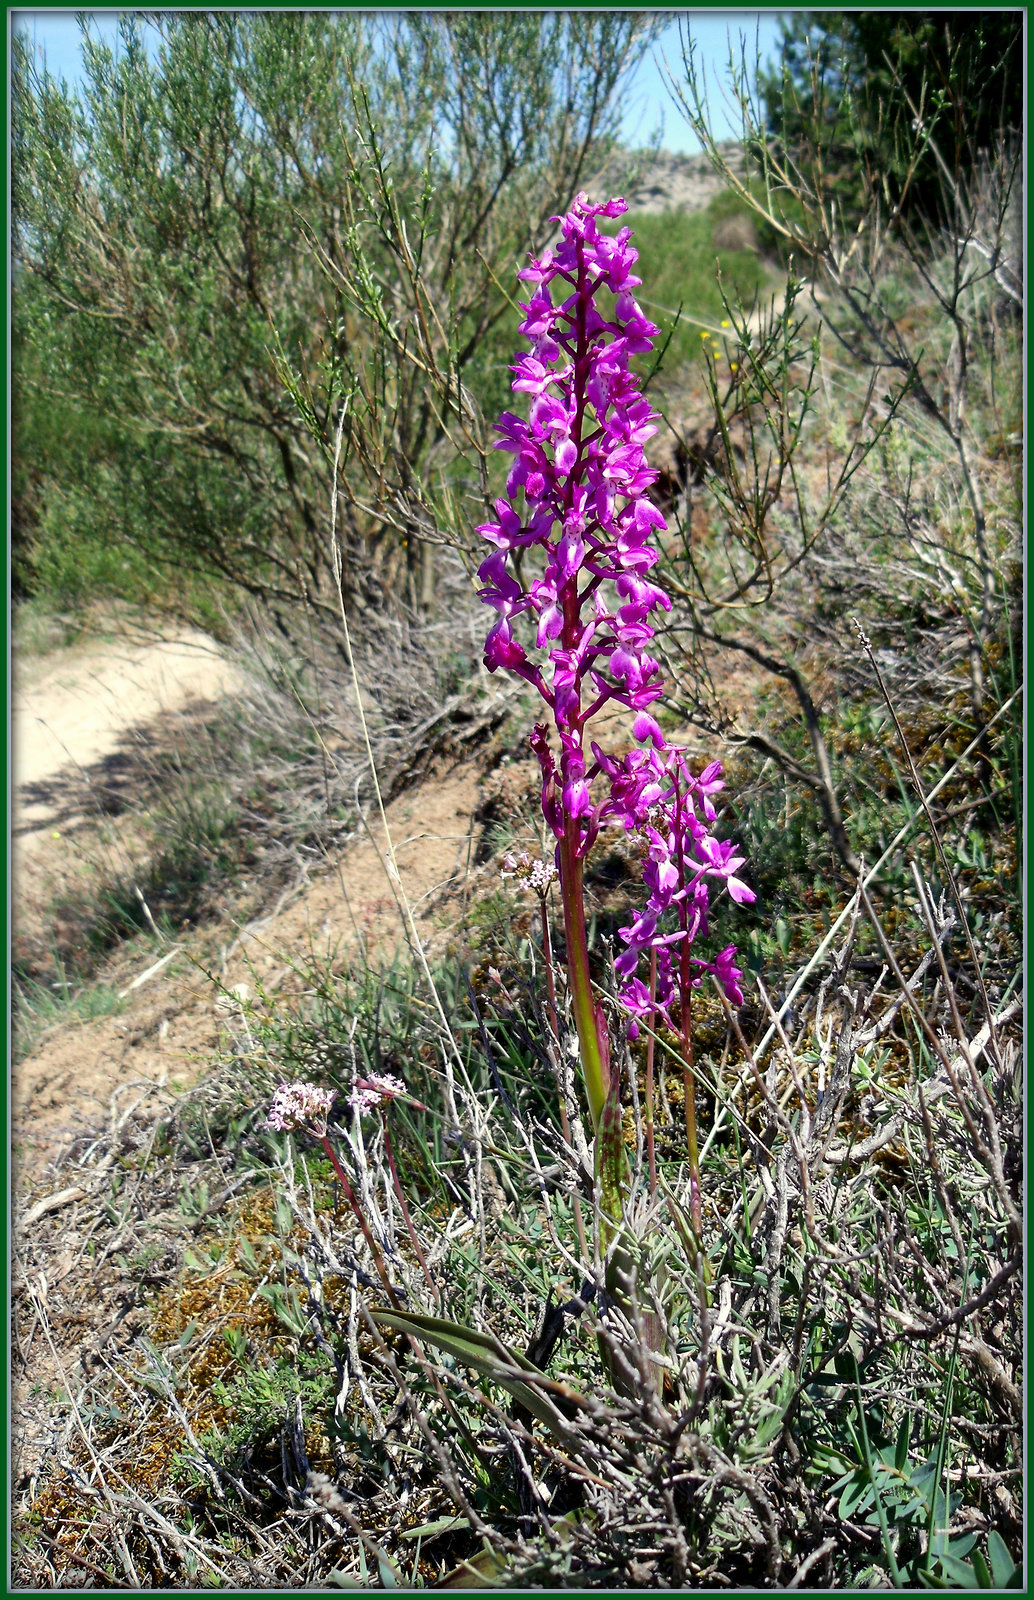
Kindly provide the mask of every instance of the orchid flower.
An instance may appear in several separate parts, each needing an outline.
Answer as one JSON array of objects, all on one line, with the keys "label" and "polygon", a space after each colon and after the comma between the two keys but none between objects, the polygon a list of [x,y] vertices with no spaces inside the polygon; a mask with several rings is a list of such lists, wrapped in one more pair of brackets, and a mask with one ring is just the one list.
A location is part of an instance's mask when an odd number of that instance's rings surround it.
[{"label": "orchid flower", "polygon": [[[600,232],[600,219],[616,219],[628,209],[623,198],[594,205],[581,193],[560,223],[558,242],[518,274],[531,287],[520,328],[530,347],[512,362],[514,392],[527,398],[527,420],[508,410],[499,418],[497,448],[512,456],[504,496],[495,501],[495,517],[478,528],[492,549],[479,566],[480,596],[497,614],[484,646],[487,670],[508,670],[533,686],[549,710],[529,739],[542,773],[542,813],[554,836],[565,931],[569,988],[591,1116],[597,1132],[612,1092],[607,1025],[591,989],[584,901],[584,862],[603,826],[623,826],[644,848],[645,909],[620,935],[625,946],[615,962],[619,992],[634,1037],[640,1018],[666,1017],[678,990],[687,1045],[689,992],[710,971],[735,1005],[743,1001],[732,945],[710,963],[689,953],[694,940],[707,934],[711,894],[724,886],[733,900],[746,905],[755,894],[737,873],[745,858],[711,831],[717,815],[711,798],[723,787],[718,762],[693,777],[684,750],[670,747],[652,710],[665,691],[658,662],[651,653],[655,612],[671,608],[669,596],[651,577],[666,520],[648,496],[657,476],[643,450],[658,423],[630,367],[631,356],[648,351],[659,331],[635,300],[637,255],[627,226],[612,236]],[[606,706],[626,709],[633,748],[617,759],[589,737],[588,726]],[[651,986],[639,975],[642,957],[650,958]]]}]

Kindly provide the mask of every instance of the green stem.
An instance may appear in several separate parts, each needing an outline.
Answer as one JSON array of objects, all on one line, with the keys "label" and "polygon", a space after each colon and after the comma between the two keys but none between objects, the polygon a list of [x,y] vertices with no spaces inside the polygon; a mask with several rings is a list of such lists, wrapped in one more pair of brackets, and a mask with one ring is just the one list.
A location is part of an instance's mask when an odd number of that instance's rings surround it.
[{"label": "green stem", "polygon": [[[546,893],[539,893],[542,932],[543,952],[546,975],[549,1016],[553,1039],[553,1047],[559,1054],[560,1040],[551,936]],[[573,1149],[565,1086],[566,1078],[558,1068],[559,1105],[562,1131],[568,1148]],[[579,1195],[576,1190],[573,1196],[573,1213],[582,1262],[588,1262],[589,1258]]]},{"label": "green stem", "polygon": [[[655,1036],[653,1025],[656,1021],[656,1014],[651,1011],[646,1050],[646,1136],[649,1176],[649,1186],[651,1197],[656,1196],[657,1182],[654,1118],[654,1058]],[[656,998],[657,964],[656,947],[651,950],[650,997],[653,1003]]]},{"label": "green stem", "polygon": [[602,1021],[592,996],[584,902],[584,861],[577,853],[577,822],[568,817],[566,831],[560,842],[560,882],[567,950],[567,970],[583,1073],[594,1130],[598,1129],[609,1085],[609,1074],[605,1058],[606,1048],[602,1035]]}]

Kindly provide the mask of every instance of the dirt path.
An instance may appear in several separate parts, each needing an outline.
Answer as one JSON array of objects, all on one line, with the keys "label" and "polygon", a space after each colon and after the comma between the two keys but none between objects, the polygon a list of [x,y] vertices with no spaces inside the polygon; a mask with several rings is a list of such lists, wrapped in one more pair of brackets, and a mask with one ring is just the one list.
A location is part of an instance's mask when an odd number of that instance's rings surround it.
[{"label": "dirt path", "polygon": [[[84,1128],[104,1120],[119,1097],[149,1084],[174,1093],[194,1080],[226,1041],[224,991],[241,985],[250,993],[292,993],[309,963],[338,973],[359,959],[388,961],[409,939],[402,897],[407,900],[421,941],[433,947],[448,942],[450,923],[439,902],[467,882],[482,828],[476,820],[484,777],[476,763],[441,768],[388,805],[387,820],[401,884],[392,876],[382,821],[372,811],[336,864],[324,864],[267,913],[244,926],[199,930],[160,950],[128,946],[104,970],[102,986],[109,1014],[56,1020],[14,1069],[14,1131],[22,1194],[43,1193]],[[26,664],[16,675],[13,709],[16,790],[13,839],[15,915],[46,916],[48,885],[75,883],[92,820],[68,808],[68,788],[88,795],[92,778],[124,748],[177,710],[196,711],[240,682],[238,671],[203,634],[185,633],[150,643],[132,640],[85,643]],[[133,826],[132,810],[117,823]]]},{"label": "dirt path", "polygon": [[208,636],[195,630],[184,630],[149,641],[126,638],[107,641],[89,640],[22,664],[15,658],[12,700],[13,769],[15,778],[13,833],[19,849],[31,849],[54,818],[54,806],[48,803],[48,781],[70,767],[84,771],[122,746],[134,731],[165,712],[176,711],[192,703],[214,700],[240,684],[240,673]]},{"label": "dirt path", "polygon": [[[89,794],[91,774],[161,716],[214,700],[240,683],[240,674],[209,637],[191,629],[162,636],[89,639],[40,657],[15,658],[12,691],[12,777],[11,856],[14,918],[46,915],[46,888],[56,880],[73,878],[80,865],[78,836],[87,822],[82,797]],[[48,1031],[37,1049],[14,1071],[14,1146],[30,1158],[22,1175],[30,1185],[57,1152],[51,1135],[71,1134],[109,1102],[120,1076],[112,1057],[118,1034],[132,1036],[127,1023],[106,1018],[93,1025],[80,1022]]]}]

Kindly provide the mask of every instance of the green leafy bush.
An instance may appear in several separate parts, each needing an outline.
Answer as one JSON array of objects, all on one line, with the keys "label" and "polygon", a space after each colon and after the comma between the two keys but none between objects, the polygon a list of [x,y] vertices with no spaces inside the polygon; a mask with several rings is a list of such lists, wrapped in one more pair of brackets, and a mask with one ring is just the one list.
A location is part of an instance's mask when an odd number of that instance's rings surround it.
[{"label": "green leafy bush", "polygon": [[[401,559],[402,587],[421,559],[417,541],[456,533],[455,526],[423,526],[413,487],[432,464],[441,473],[455,457],[457,417],[477,433],[477,389],[492,402],[500,364],[492,337],[516,258],[547,239],[553,216],[612,147],[621,83],[654,34],[656,23],[629,15],[167,13],[122,19],[117,52],[85,34],[85,87],[76,91],[38,69],[23,38],[14,37],[12,150],[18,483],[14,537],[16,581],[24,592],[53,581],[67,594],[76,572],[65,551],[88,550],[81,583],[147,585],[152,601],[186,569],[277,598],[325,599],[330,561],[325,534],[327,462],[312,433],[331,450],[343,402],[357,425],[346,441],[345,537],[357,562],[384,541]],[[431,343],[416,365],[409,342],[420,324]],[[299,396],[284,393],[283,366],[299,374]],[[158,34],[156,55],[144,48],[145,26]]]},{"label": "green leafy bush", "polygon": [[766,266],[751,211],[736,195],[724,191],[700,211],[670,210],[658,213],[639,213],[633,218],[636,244],[640,253],[639,274],[643,279],[642,304],[662,329],[659,350],[671,333],[663,361],[663,381],[667,387],[678,381],[681,369],[700,360],[702,331],[717,332],[725,315],[724,294],[749,303],[772,282],[771,268]]},{"label": "green leafy bush", "polygon": [[944,173],[956,183],[967,179],[981,153],[991,152],[1007,133],[1018,134],[1023,120],[1023,32],[1017,11],[914,13],[888,11],[801,11],[783,21],[780,64],[761,73],[760,85],[769,133],[779,138],[809,174],[821,168],[850,220],[858,221],[874,188],[882,195],[887,213],[945,223],[951,214],[945,204]]}]

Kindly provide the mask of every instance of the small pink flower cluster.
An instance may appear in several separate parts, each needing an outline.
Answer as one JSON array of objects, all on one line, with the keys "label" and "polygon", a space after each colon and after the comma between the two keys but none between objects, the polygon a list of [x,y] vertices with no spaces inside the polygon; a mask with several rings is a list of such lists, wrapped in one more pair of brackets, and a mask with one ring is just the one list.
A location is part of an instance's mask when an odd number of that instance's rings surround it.
[{"label": "small pink flower cluster", "polygon": [[[733,901],[749,905],[757,896],[735,873],[745,860],[730,843],[717,840],[709,830],[717,815],[711,797],[725,787],[720,764],[714,761],[697,776],[689,770],[684,749],[666,746],[661,750],[635,750],[618,763],[593,746],[601,766],[610,778],[614,815],[623,818],[626,829],[640,840],[647,852],[642,877],[649,894],[646,908],[632,925],[618,930],[626,948],[615,960],[620,1000],[634,1015],[648,1016],[656,1010],[667,1017],[676,987],[671,957],[707,933],[710,893],[715,880],[725,885]],[[698,987],[704,972],[714,973],[732,1004],[742,1005],[741,972],[734,966],[735,946],[726,946],[712,962],[689,958],[698,972],[688,981]],[[641,956],[656,952],[656,986],[653,996],[638,975]],[[662,932],[659,925],[666,914],[673,931]]]},{"label": "small pink flower cluster", "polygon": [[532,858],[529,853],[523,851],[518,853],[509,853],[504,857],[500,875],[504,878],[513,877],[528,884],[537,894],[544,895],[558,875],[555,865],[540,858]]},{"label": "small pink flower cluster", "polygon": [[281,1084],[275,1093],[265,1125],[268,1130],[287,1132],[304,1129],[321,1138],[326,1136],[328,1115],[337,1092],[324,1090],[313,1084],[312,1083]]},{"label": "small pink flower cluster", "polygon": [[372,1075],[366,1079],[357,1079],[349,1096],[348,1103],[359,1115],[363,1115],[379,1106],[384,1102],[406,1095],[405,1084],[398,1078],[388,1075]]}]

